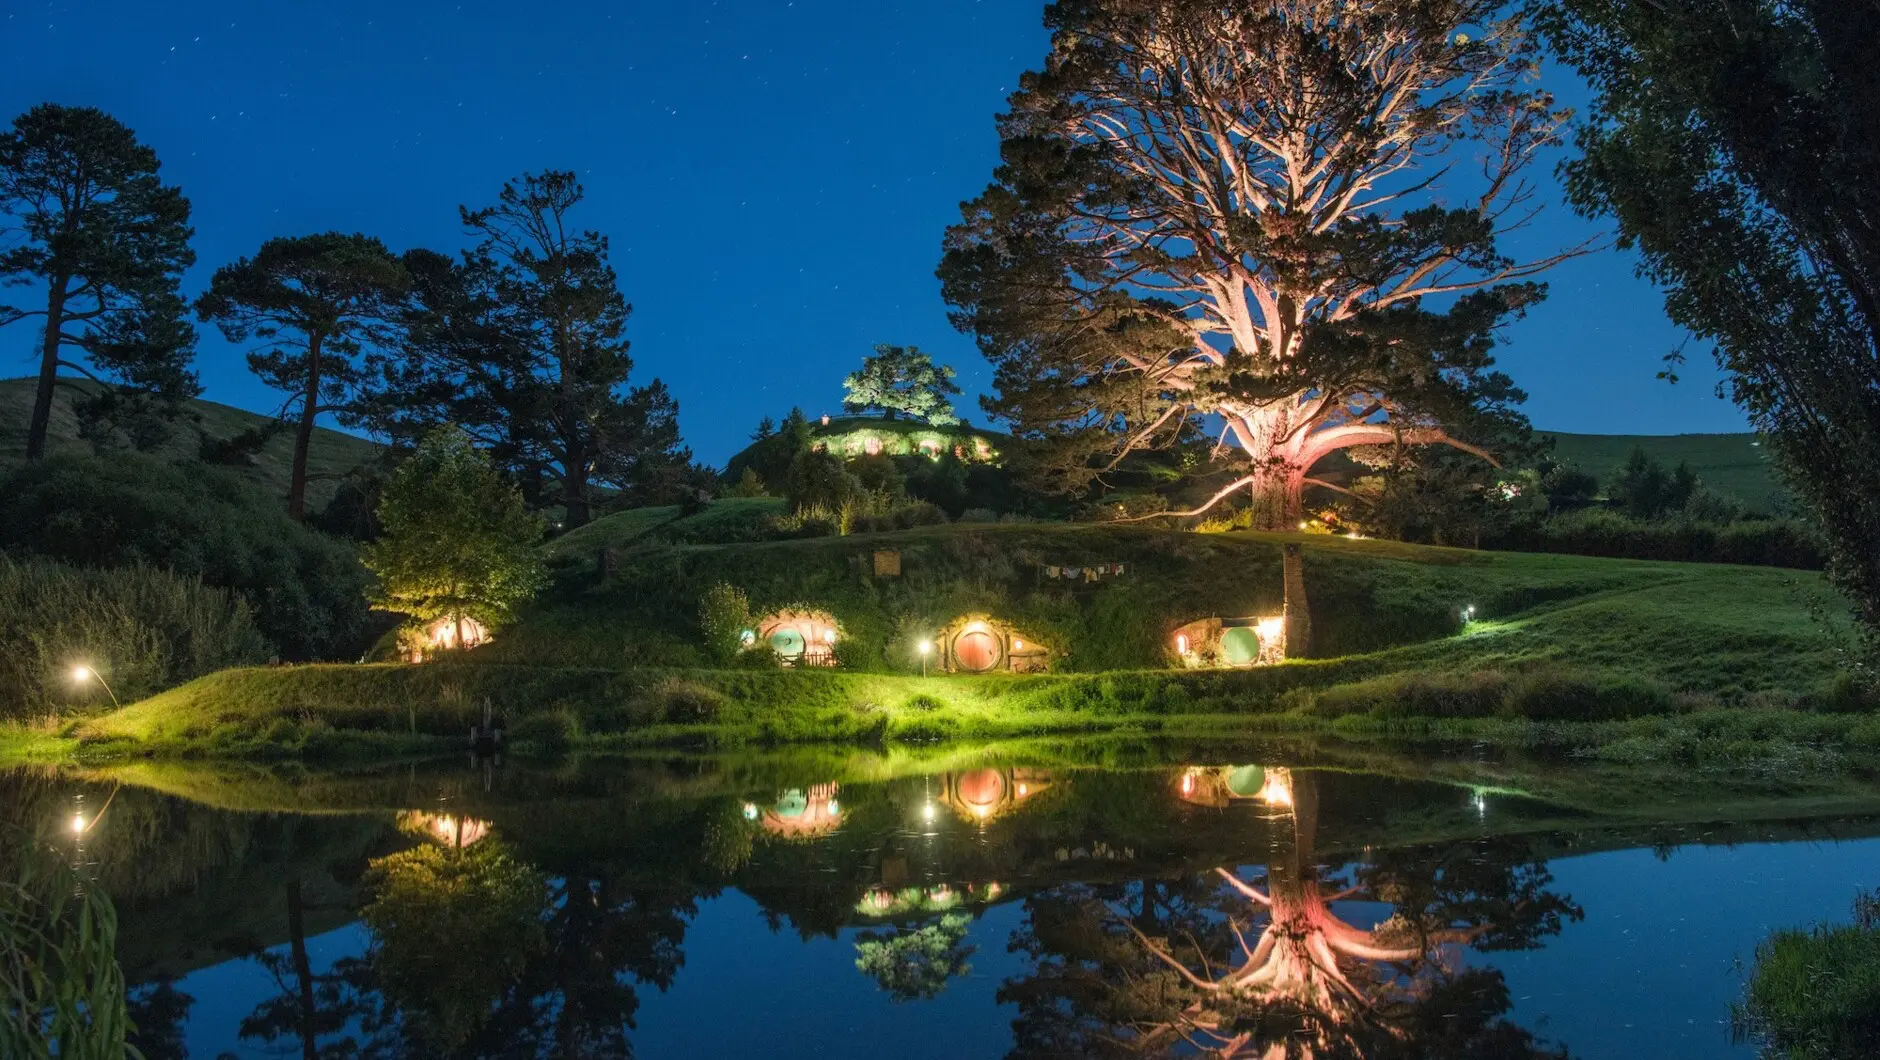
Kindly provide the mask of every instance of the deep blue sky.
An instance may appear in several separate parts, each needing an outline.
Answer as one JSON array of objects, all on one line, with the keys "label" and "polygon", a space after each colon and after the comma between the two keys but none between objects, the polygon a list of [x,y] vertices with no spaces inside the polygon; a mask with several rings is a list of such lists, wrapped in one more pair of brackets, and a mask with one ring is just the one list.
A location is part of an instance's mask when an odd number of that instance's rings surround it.
[{"label": "deep blue sky", "polygon": [[[1038,65],[1046,45],[1039,0],[766,0],[491,3],[150,0],[0,0],[0,109],[7,117],[43,100],[99,106],[132,126],[194,202],[199,263],[185,284],[192,298],[215,268],[273,236],[339,229],[376,234],[395,248],[462,246],[455,206],[490,202],[504,179],[529,169],[574,168],[588,186],[585,223],[610,234],[624,290],[636,309],[630,327],[639,378],[664,377],[681,403],[683,433],[702,459],[722,463],[765,413],[837,411],[841,378],[877,342],[916,344],[957,367],[970,396],[990,375],[969,339],[950,329],[933,274],[943,229],[987,180],[997,153],[993,119],[1021,71]],[[1715,378],[1701,350],[1676,388],[1655,380],[1660,357],[1681,339],[1627,258],[1610,251],[1557,269],[1550,301],[1506,334],[1501,363],[1531,395],[1527,412],[1544,429],[1606,433],[1669,433],[1744,430],[1742,416],[1711,393]],[[208,399],[270,412],[281,399],[249,376],[241,354],[207,331],[198,358]],[[1521,240],[1535,250],[1571,242],[1592,229],[1557,206]],[[0,331],[0,376],[28,374],[29,323]]]}]

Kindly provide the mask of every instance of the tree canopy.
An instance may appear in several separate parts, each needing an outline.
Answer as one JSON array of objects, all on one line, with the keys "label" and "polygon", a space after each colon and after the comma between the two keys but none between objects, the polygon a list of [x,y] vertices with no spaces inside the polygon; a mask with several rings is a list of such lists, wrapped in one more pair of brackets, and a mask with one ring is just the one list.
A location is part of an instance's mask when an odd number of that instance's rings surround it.
[{"label": "tree canopy", "polygon": [[1880,450],[1880,237],[1872,221],[1880,207],[1880,94],[1874,57],[1880,50],[1880,10],[1866,0],[1667,0],[1645,5],[1602,0],[1566,0],[1536,7],[1538,20],[1563,59],[1592,84],[1595,102],[1576,139],[1583,155],[1565,167],[1569,197],[1578,210],[1617,219],[1623,243],[1642,252],[1642,272],[1665,290],[1669,317],[1715,346],[1731,395],[1769,436],[1797,496],[1812,510],[1834,546],[1829,573],[1852,598],[1868,631],[1880,631],[1880,465],[1871,456]]},{"label": "tree canopy", "polygon": [[216,323],[230,342],[257,342],[247,355],[250,368],[269,386],[290,394],[282,412],[292,408],[297,427],[287,508],[294,519],[304,518],[308,452],[317,418],[324,413],[340,413],[343,419],[356,419],[361,388],[372,375],[365,359],[380,357],[396,337],[393,324],[408,281],[403,267],[378,239],[361,234],[330,233],[269,239],[255,255],[219,268],[195,306],[202,321]]},{"label": "tree canopy", "polygon": [[120,412],[127,397],[155,400],[169,413],[201,391],[190,365],[196,342],[179,289],[181,274],[192,265],[190,205],[178,187],[161,183],[158,156],[119,121],[96,109],[46,103],[19,115],[0,139],[0,215],[5,215],[8,239],[0,245],[0,286],[36,288],[40,301],[31,305],[0,304],[0,326],[37,318],[43,326],[38,379],[25,453],[30,462],[44,457],[56,377],[62,368],[117,385],[87,402],[94,413]]},{"label": "tree canopy", "polygon": [[889,420],[901,415],[937,426],[957,425],[960,420],[950,400],[962,392],[955,382],[956,373],[951,367],[935,364],[931,357],[915,347],[876,345],[874,355],[864,359],[861,369],[845,377],[845,409],[853,413],[879,409]]},{"label": "tree canopy", "polygon": [[[427,435],[415,453],[398,468],[384,488],[379,514],[383,534],[364,549],[364,563],[379,579],[371,598],[374,608],[410,615],[419,622],[474,620],[492,629],[508,622],[515,607],[533,597],[544,577],[536,547],[542,534],[541,520],[527,510],[519,493],[474,447],[466,434],[453,428],[440,428]],[[454,643],[466,643],[460,633]]]},{"label": "tree canopy", "polygon": [[536,506],[562,505],[570,527],[587,523],[602,489],[618,490],[637,503],[657,503],[695,479],[690,453],[679,445],[676,403],[660,380],[629,386],[633,366],[624,332],[631,309],[619,289],[605,234],[575,227],[574,212],[586,193],[572,172],[549,171],[506,182],[493,206],[459,209],[463,225],[480,242],[459,261],[426,250],[405,256],[413,281],[405,354],[380,380],[375,423],[393,436],[412,437],[439,423],[455,423],[488,449],[493,459],[520,482],[526,498]]},{"label": "tree canopy", "polygon": [[[1042,70],[1026,74],[999,123],[1002,165],[946,237],[939,275],[957,326],[973,333],[994,366],[998,394],[986,407],[1039,445],[1041,485],[1078,490],[1137,450],[1171,446],[1199,428],[1218,435],[1214,462],[1236,467],[1236,477],[1206,504],[1251,488],[1265,527],[1296,520],[1309,470],[1326,454],[1354,445],[1446,443],[1488,457],[1487,443],[1526,426],[1512,408],[1522,397],[1489,357],[1495,330],[1545,293],[1531,278],[1578,248],[1524,262],[1503,254],[1497,238],[1532,216],[1531,190],[1521,174],[1555,138],[1564,116],[1535,85],[1536,46],[1494,0],[1410,4],[1399,0],[1283,0],[1273,3],[1142,0],[1067,0],[1047,8],[1053,43]],[[1459,141],[1483,162],[1480,173],[1457,172]]]}]

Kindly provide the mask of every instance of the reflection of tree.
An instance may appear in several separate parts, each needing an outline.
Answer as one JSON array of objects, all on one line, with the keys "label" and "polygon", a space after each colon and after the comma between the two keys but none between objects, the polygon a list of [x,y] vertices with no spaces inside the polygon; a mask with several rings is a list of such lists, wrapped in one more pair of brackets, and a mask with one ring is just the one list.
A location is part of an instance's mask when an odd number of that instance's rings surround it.
[{"label": "reflection of tree", "polygon": [[945,914],[939,921],[916,927],[896,928],[882,932],[864,930],[856,937],[857,968],[875,979],[879,986],[895,1001],[927,1000],[936,997],[952,977],[970,973],[969,960],[976,947],[964,945],[970,918],[962,914]]},{"label": "reflection of tree", "polygon": [[[603,854],[577,853],[558,863],[560,836],[548,870],[522,862],[503,839],[484,829],[466,846],[427,827],[415,831],[438,840],[372,862],[366,876],[374,897],[361,912],[373,939],[364,956],[341,959],[325,970],[307,968],[295,944],[255,956],[281,989],[242,1023],[242,1037],[270,1042],[297,1042],[302,1056],[332,1060],[452,1057],[555,1058],[624,1058],[633,1055],[628,1037],[639,1002],[635,986],[671,984],[682,963],[681,941],[707,884],[691,881],[700,866],[708,878],[737,862],[724,837],[741,835],[734,803],[666,816],[643,813],[631,843],[616,829]],[[582,836],[573,851],[602,850]],[[628,865],[646,870],[629,879]]]},{"label": "reflection of tree", "polygon": [[132,990],[126,998],[127,1011],[133,1028],[128,1040],[145,1060],[187,1060],[188,1053],[184,1035],[184,1027],[195,998],[177,989],[172,981],[164,980]]},{"label": "reflection of tree", "polygon": [[[1531,945],[1580,911],[1549,891],[1546,867],[1515,842],[1389,855],[1349,876],[1321,873],[1314,851],[1319,805],[1314,777],[1301,773],[1264,801],[1281,809],[1265,874],[1248,879],[1222,868],[1195,880],[1062,889],[1027,899],[1028,922],[1013,947],[1033,956],[1035,975],[1006,985],[1000,997],[1020,1006],[1017,1056],[1202,1052],[1223,1057],[1328,1058],[1548,1056],[1531,1036],[1503,1019],[1510,1002],[1499,971],[1461,967],[1459,944],[1503,948]],[[1368,927],[1355,923],[1334,906],[1343,901],[1390,902],[1392,914]]]}]

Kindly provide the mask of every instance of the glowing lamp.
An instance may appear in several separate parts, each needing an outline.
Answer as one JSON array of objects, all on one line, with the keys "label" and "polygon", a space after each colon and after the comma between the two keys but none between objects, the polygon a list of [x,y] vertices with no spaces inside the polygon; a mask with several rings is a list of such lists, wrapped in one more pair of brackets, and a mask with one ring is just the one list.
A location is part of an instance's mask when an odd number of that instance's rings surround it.
[{"label": "glowing lamp", "polygon": [[821,417],[821,425],[827,427],[830,422],[830,416],[824,413]]},{"label": "glowing lamp", "polygon": [[1018,638],[1014,638],[1013,645],[1014,650],[1022,650],[1024,647],[1024,642]]},{"label": "glowing lamp", "polygon": [[836,633],[834,629],[826,629],[823,633],[823,639],[826,644],[833,645],[836,640]]},{"label": "glowing lamp", "polygon": [[89,667],[84,665],[77,665],[72,672],[72,679],[77,682],[82,682],[89,678],[91,671]]},{"label": "glowing lamp", "polygon": [[923,656],[931,653],[933,649],[933,643],[929,640],[922,640],[919,645],[919,651]]},{"label": "glowing lamp", "polygon": [[1189,649],[1188,637],[1184,634],[1178,634],[1176,638],[1176,647],[1179,654],[1187,654]]},{"label": "glowing lamp", "polygon": [[746,820],[756,820],[759,815],[759,808],[755,803],[749,802],[743,803],[742,812]]},{"label": "glowing lamp", "polygon": [[987,631],[987,624],[981,621],[976,621],[971,623],[965,628],[965,632],[970,633],[981,633]]}]

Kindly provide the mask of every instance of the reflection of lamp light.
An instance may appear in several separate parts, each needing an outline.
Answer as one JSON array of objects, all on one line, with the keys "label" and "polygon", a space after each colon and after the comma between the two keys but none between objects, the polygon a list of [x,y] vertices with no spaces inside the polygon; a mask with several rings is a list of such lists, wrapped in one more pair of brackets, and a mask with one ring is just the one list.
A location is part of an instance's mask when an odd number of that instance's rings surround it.
[{"label": "reflection of lamp light", "polygon": [[1029,795],[1029,788],[1028,784],[1022,782],[1017,785],[1017,795],[1022,798]]},{"label": "reflection of lamp light", "polygon": [[756,634],[754,630],[747,629],[740,632],[740,643],[747,647],[754,644],[756,639]]},{"label": "reflection of lamp light", "polygon": [[840,815],[840,808],[838,800],[831,798],[827,803],[827,812],[830,817],[835,817]]},{"label": "reflection of lamp light", "polygon": [[1180,781],[1181,790],[1184,795],[1192,795],[1195,785],[1195,779],[1194,772],[1185,772]]},{"label": "reflection of lamp light", "polygon": [[1293,807],[1294,799],[1289,771],[1281,769],[1271,769],[1267,771],[1260,795],[1261,800],[1271,805],[1285,807]]},{"label": "reflection of lamp light", "polygon": [[75,813],[71,823],[71,828],[74,834],[83,834],[85,830],[85,822],[82,814]]},{"label": "reflection of lamp light", "polygon": [[926,802],[922,808],[922,815],[924,820],[930,823],[934,821],[937,812],[935,805],[931,802]]},{"label": "reflection of lamp light", "polygon": [[742,812],[746,820],[755,820],[759,815],[759,808],[755,803],[749,802],[743,803]]},{"label": "reflection of lamp light", "polygon": [[833,645],[836,640],[836,631],[832,628],[824,630],[822,638],[826,644]]}]

